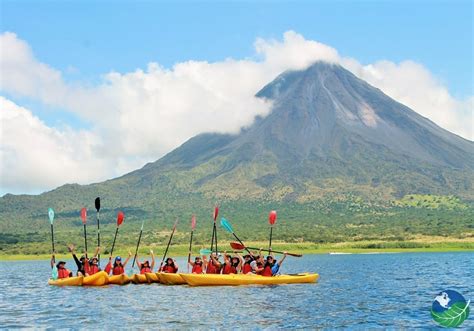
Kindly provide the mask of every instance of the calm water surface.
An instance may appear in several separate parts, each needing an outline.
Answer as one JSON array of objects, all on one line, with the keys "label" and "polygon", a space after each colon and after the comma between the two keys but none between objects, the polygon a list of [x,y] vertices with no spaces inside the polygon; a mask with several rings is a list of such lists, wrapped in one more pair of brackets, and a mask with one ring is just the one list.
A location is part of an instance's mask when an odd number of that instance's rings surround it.
[{"label": "calm water surface", "polygon": [[[414,253],[410,254],[322,255],[309,255],[300,259],[288,257],[282,268],[282,272],[316,272],[321,275],[318,284],[304,284],[298,285],[195,288],[184,286],[143,285],[111,286],[99,288],[78,287],[60,288],[46,285],[50,273],[47,261],[0,262],[0,327],[5,328],[111,328],[222,328],[239,327],[247,329],[304,328],[396,329],[403,328],[437,328],[431,319],[429,311],[435,295],[444,289],[453,289],[463,294],[466,299],[474,300],[474,253]],[[471,316],[461,326],[465,329],[474,329],[474,319],[471,307]],[[178,259],[180,266],[184,268],[184,259]],[[67,261],[70,268],[74,266],[73,261]]]}]

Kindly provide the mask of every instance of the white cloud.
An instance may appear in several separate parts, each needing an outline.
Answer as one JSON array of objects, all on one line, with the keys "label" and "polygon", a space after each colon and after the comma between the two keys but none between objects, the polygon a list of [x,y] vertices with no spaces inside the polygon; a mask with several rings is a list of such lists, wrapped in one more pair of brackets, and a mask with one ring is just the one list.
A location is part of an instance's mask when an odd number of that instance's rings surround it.
[{"label": "white cloud", "polygon": [[[2,119],[1,166],[2,190],[8,183],[8,188],[17,192],[52,188],[67,181],[85,183],[112,177],[134,169],[147,162],[155,160],[196,134],[203,132],[236,132],[243,126],[250,125],[256,115],[266,115],[271,105],[253,97],[255,93],[284,70],[303,68],[318,60],[340,63],[361,78],[445,128],[473,140],[472,119],[473,100],[456,100],[440,82],[423,65],[410,61],[397,64],[385,60],[364,66],[354,59],[341,57],[335,48],[305,38],[291,30],[284,34],[282,41],[257,39],[255,45],[257,60],[247,59],[243,60],[229,59],[219,62],[191,61],[180,63],[169,69],[152,62],[147,68],[128,73],[111,72],[105,75],[99,86],[82,86],[78,83],[66,83],[59,71],[37,60],[28,44],[13,33],[7,32],[0,35],[0,90],[15,96],[29,97],[71,111],[93,126],[89,131],[78,131],[71,128],[61,129],[49,128],[30,112],[3,98],[1,105]],[[40,158],[38,144],[28,144],[37,135],[44,140],[43,154],[54,154],[61,159],[62,167]],[[7,132],[15,132],[20,139],[14,143]],[[25,168],[15,166],[14,158],[21,158]]]}]

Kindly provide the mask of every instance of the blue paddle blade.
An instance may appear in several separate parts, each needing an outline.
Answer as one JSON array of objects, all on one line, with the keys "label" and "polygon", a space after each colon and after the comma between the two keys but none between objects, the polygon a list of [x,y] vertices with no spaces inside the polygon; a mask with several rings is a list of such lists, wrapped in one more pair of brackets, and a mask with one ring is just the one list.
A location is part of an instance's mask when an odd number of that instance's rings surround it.
[{"label": "blue paddle blade", "polygon": [[55,217],[54,210],[51,208],[48,209],[48,214],[51,225],[52,223],[53,225],[54,215]]},{"label": "blue paddle blade", "polygon": [[223,228],[230,233],[233,233],[233,231],[232,227],[228,221],[224,218],[221,218],[221,219],[220,223]]},{"label": "blue paddle blade", "polygon": [[58,278],[58,273],[56,265],[55,267],[54,265],[52,269],[52,273],[51,277],[53,280],[57,280]]},{"label": "blue paddle blade", "polygon": [[200,251],[200,255],[208,255],[212,253],[213,252],[209,249],[201,249]]}]

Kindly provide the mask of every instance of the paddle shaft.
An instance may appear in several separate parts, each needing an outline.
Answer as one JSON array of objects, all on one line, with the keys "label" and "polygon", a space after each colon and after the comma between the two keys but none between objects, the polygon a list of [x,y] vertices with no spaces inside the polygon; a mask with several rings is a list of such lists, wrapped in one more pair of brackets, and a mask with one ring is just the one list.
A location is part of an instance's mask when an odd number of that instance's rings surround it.
[{"label": "paddle shaft", "polygon": [[52,250],[53,254],[55,254],[54,239],[54,233],[53,224],[51,224],[51,234],[52,246]]},{"label": "paddle shaft", "polygon": [[[191,231],[190,240],[189,250],[188,257],[188,261],[190,261],[191,257],[192,242],[193,238],[193,231]],[[189,264],[188,262],[187,266],[188,274],[189,272]]]},{"label": "paddle shaft", "polygon": [[174,235],[174,233],[176,229],[176,222],[172,232],[170,236],[170,238],[168,242],[167,247],[163,256],[163,258],[160,264],[160,270],[162,266],[167,254],[169,247],[171,243],[171,241]]},{"label": "paddle shaft", "polygon": [[[271,252],[279,254],[284,254],[284,252],[280,251],[276,251],[268,249],[261,249],[264,251]],[[286,254],[290,256],[298,257],[302,257],[302,254],[298,254],[290,253],[287,252]],[[260,250],[259,248],[247,247],[245,247],[245,249]]]},{"label": "paddle shaft", "polygon": [[139,245],[140,243],[143,230],[141,230],[139,236],[137,244],[135,253],[134,258],[132,263],[132,267],[133,269],[136,259],[136,258],[138,251]]},{"label": "paddle shaft", "polygon": [[[97,246],[100,247],[100,217],[99,213],[100,214],[99,210],[97,210],[97,242],[98,243]],[[100,252],[99,250],[98,257],[98,264],[100,268]]]},{"label": "paddle shaft", "polygon": [[272,237],[272,232],[273,226],[271,226],[270,231],[269,247],[269,251],[271,249]]},{"label": "paddle shaft", "polygon": [[113,243],[111,251],[110,256],[113,256],[113,252],[116,240],[117,235],[118,233],[119,227],[117,226],[115,234]]},{"label": "paddle shaft", "polygon": [[84,230],[84,237],[85,245],[86,259],[87,257],[87,250],[88,252],[87,243],[87,237],[86,228],[86,224],[83,224]]}]

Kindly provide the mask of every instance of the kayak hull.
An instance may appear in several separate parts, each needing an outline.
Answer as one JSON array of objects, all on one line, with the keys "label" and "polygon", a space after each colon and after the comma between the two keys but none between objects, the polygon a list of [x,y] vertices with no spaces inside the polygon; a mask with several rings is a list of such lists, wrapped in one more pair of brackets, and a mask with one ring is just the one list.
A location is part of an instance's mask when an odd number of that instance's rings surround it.
[{"label": "kayak hull", "polygon": [[48,282],[49,285],[58,286],[82,286],[83,282],[83,276],[79,276],[77,277],[72,277],[54,280],[53,279],[49,279]]},{"label": "kayak hull", "polygon": [[122,274],[120,275],[116,275],[108,276],[108,284],[121,285],[125,285],[130,283],[131,281],[130,276],[129,278],[126,274]]},{"label": "kayak hull", "polygon": [[158,275],[155,273],[145,273],[146,278],[149,284],[150,283],[159,283],[160,281]]},{"label": "kayak hull", "polygon": [[84,277],[83,282],[83,286],[101,286],[106,285],[108,280],[108,276],[106,272],[105,271],[101,271],[97,273],[89,276]]},{"label": "kayak hull", "polygon": [[319,276],[318,274],[302,273],[303,274],[282,275],[271,277],[267,277],[256,275],[228,274],[230,275],[208,274],[181,274],[181,276],[189,286],[227,286],[250,285],[271,285],[284,284],[307,283],[314,283],[318,280]]},{"label": "kayak hull", "polygon": [[181,285],[186,284],[186,281],[181,277],[182,273],[156,273],[159,279],[160,283],[167,285]]},{"label": "kayak hull", "polygon": [[135,284],[141,284],[148,283],[148,281],[145,274],[133,274],[131,278],[131,282]]}]

